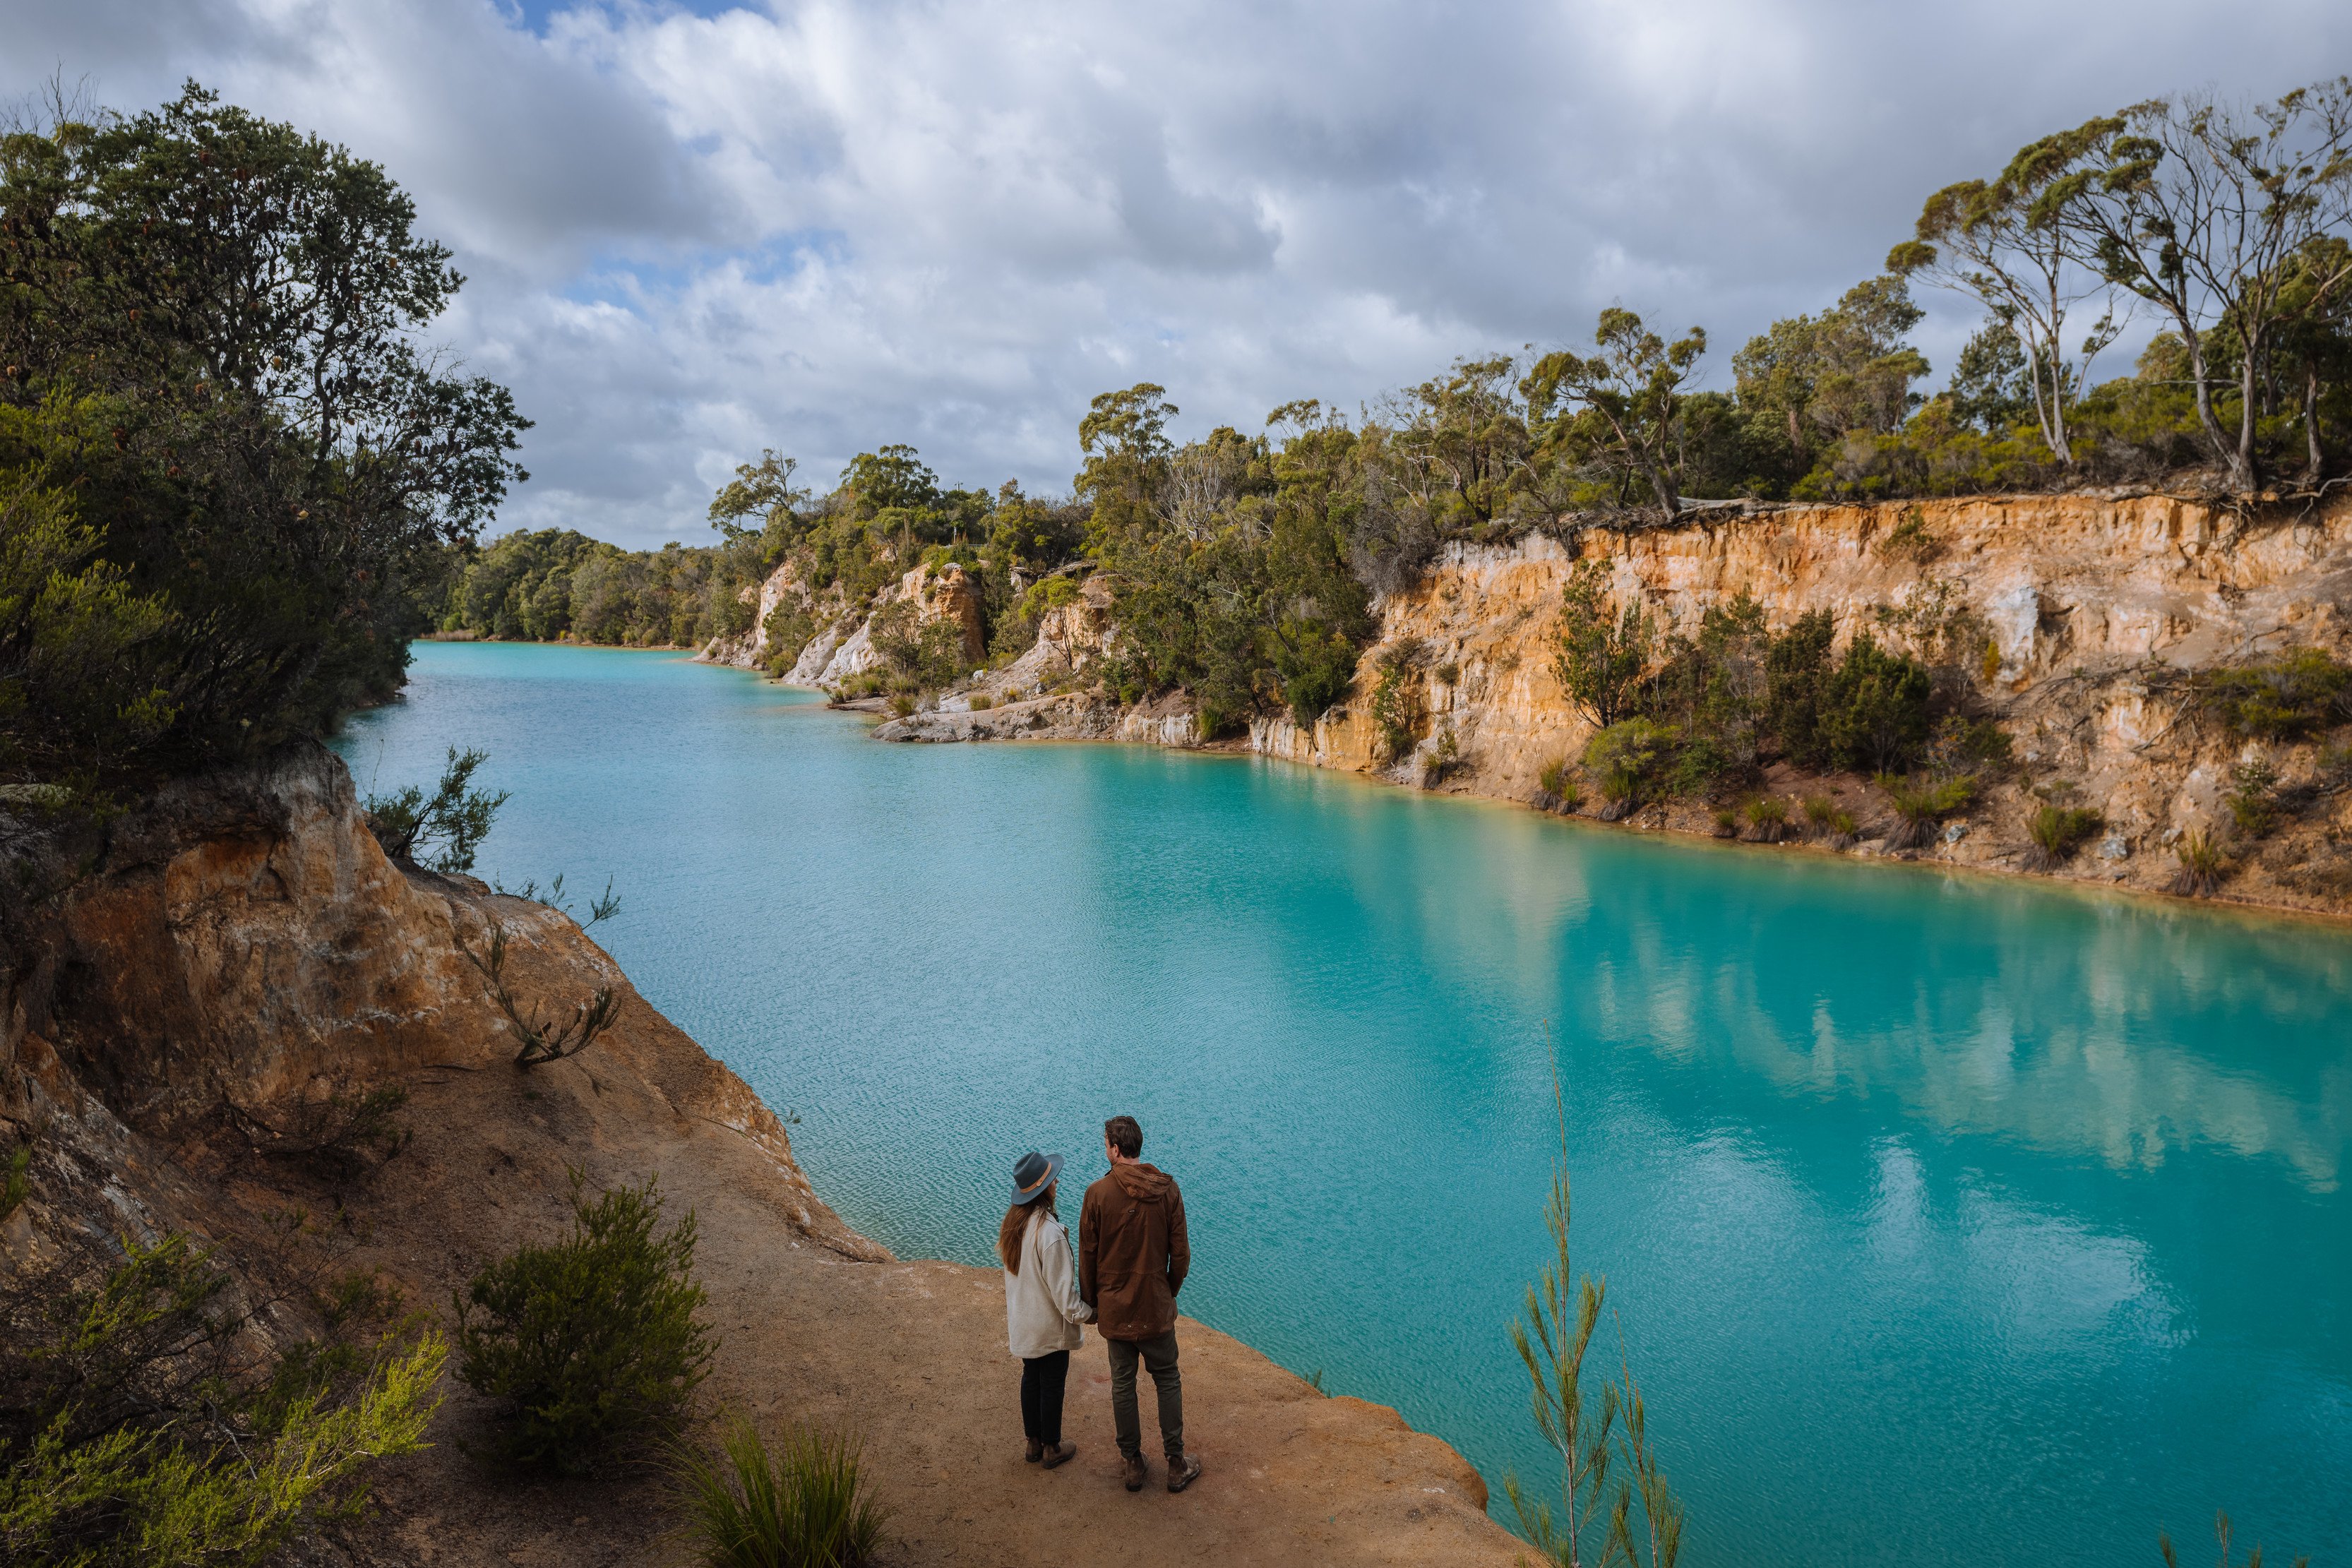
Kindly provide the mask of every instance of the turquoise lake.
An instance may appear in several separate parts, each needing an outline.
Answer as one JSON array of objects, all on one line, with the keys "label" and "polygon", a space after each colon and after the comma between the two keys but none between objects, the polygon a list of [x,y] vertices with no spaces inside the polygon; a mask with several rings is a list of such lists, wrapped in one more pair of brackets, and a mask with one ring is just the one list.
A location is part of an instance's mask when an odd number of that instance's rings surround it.
[{"label": "turquoise lake", "polygon": [[2277,1557],[2343,1563],[2352,1527],[2352,933],[2332,927],[1910,868],[1658,840],[1259,760],[1103,746],[891,747],[807,695],[665,654],[530,646],[420,644],[406,701],[355,717],[338,744],[362,791],[431,780],[448,745],[486,747],[485,781],[513,792],[477,870],[510,884],[562,873],[575,896],[614,882],[624,913],[596,932],[646,996],[780,1109],[817,1190],[855,1226],[902,1253],[987,1262],[1012,1160],[1034,1145],[1098,1175],[1101,1120],[1129,1111],[1185,1191],[1196,1259],[1182,1306],[1335,1391],[1388,1403],[1469,1457],[1500,1496],[1504,1471],[1549,1479],[1507,1329],[1549,1247],[1540,1211],[1557,1144],[1548,1024],[1564,1072],[1578,1267],[1606,1278],[1664,1464],[1687,1506],[1689,1564],[2155,1564],[2159,1527],[2204,1562],[2217,1507]]}]

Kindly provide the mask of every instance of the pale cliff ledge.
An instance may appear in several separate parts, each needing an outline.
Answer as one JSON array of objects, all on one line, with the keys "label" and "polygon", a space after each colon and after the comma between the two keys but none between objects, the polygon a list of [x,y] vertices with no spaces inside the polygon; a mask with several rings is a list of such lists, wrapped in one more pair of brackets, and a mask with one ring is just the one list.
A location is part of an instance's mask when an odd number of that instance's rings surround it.
[{"label": "pale cliff ledge", "polygon": [[[264,1281],[284,1245],[273,1216],[298,1207],[327,1220],[318,1242],[343,1267],[375,1268],[430,1308],[488,1259],[561,1229],[571,1166],[604,1184],[658,1174],[671,1204],[698,1213],[698,1269],[723,1344],[709,1398],[771,1423],[800,1418],[854,1426],[894,1519],[894,1563],[1110,1562],[1147,1538],[1158,1561],[1240,1565],[1302,1563],[1512,1564],[1526,1549],[1485,1516],[1481,1479],[1450,1448],[1378,1406],[1322,1396],[1244,1345],[1194,1323],[1186,1327],[1187,1415],[1211,1470],[1188,1494],[1129,1496],[1118,1485],[1101,1351],[1091,1342],[1074,1368],[1069,1420],[1080,1459],[1050,1475],[1024,1465],[1000,1286],[992,1270],[898,1260],[842,1223],[809,1187],[781,1123],[750,1089],[636,995],[609,958],[563,915],[457,880],[403,873],[387,862],[358,818],[342,764],[313,748],[236,778],[176,787],[92,839],[58,843],[0,818],[0,866],[17,891],[0,908],[0,1131],[37,1135],[33,1195],[0,1228],[0,1274],[62,1257],[101,1262],[121,1238],[193,1230],[248,1283]],[[382,1518],[325,1542],[306,1562],[637,1564],[677,1554],[660,1480],[635,1469],[582,1482],[520,1484],[485,1473],[462,1451],[484,1419],[477,1398],[451,1378],[428,1452],[394,1463],[379,1489]],[[623,998],[619,1023],[584,1056],[525,1073],[512,1068],[509,1030],[456,948],[497,921],[512,934],[510,977],[524,998],[562,1002],[609,985]],[[372,1176],[337,1189],[263,1152],[327,1093],[390,1085],[408,1089],[415,1143]]]},{"label": "pale cliff ledge", "polygon": [[[1831,612],[1842,644],[1861,630],[1919,653],[1942,626],[1965,628],[1981,651],[1976,701],[2014,736],[2021,766],[1917,858],[1993,871],[2024,871],[2034,786],[2072,785],[2067,802],[2100,809],[2108,829],[2053,876],[2142,889],[2162,889],[2178,868],[2170,847],[2183,831],[2218,826],[2233,763],[2262,750],[2290,791],[2313,785],[2318,748],[2310,744],[2252,747],[2199,720],[2186,703],[2185,673],[2301,646],[2352,651],[2352,500],[2245,514],[2164,495],[2116,494],[1987,497],[1862,506],[1710,507],[1675,525],[1528,536],[1508,545],[1450,545],[1413,588],[1379,601],[1380,630],[1349,696],[1309,728],[1284,716],[1256,720],[1245,737],[1216,745],[1434,789],[1534,802],[1547,765],[1580,757],[1591,731],[1552,672],[1551,634],[1566,577],[1581,559],[1607,563],[1619,594],[1638,592],[1680,631],[1694,632],[1704,612],[1748,592],[1765,606],[1776,629],[1813,610]],[[1200,745],[1182,695],[1122,709],[1094,687],[978,708],[1011,683],[1002,672],[875,733],[886,740],[1113,739]],[[2352,797],[2320,795],[2245,855],[2221,900],[2336,914],[2352,911]],[[1402,758],[1383,763],[1369,709],[1382,657],[1408,643],[1421,649],[1407,692],[1414,744]],[[1816,778],[1775,767],[1764,787],[1786,798],[1831,793],[1864,822],[1861,855],[1882,853],[1889,815],[1882,794],[1862,779]],[[1105,596],[1093,622],[1039,662],[1066,685],[1088,682],[1087,664],[1113,636]],[[1642,810],[1627,826],[1707,833],[1713,810],[1680,801]],[[1890,536],[1914,518],[1925,549],[1891,547]]]}]

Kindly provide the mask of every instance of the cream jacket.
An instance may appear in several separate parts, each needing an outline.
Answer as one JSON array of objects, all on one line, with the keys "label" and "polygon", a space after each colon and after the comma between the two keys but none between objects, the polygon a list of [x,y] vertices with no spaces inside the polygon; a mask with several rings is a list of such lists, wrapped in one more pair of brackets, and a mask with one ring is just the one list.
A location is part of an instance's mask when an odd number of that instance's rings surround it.
[{"label": "cream jacket", "polygon": [[1013,1354],[1026,1360],[1081,1346],[1080,1323],[1093,1321],[1096,1312],[1079,1300],[1069,1234],[1056,1218],[1041,1213],[1032,1218],[1024,1234],[1019,1273],[1004,1272],[1010,1345]]}]

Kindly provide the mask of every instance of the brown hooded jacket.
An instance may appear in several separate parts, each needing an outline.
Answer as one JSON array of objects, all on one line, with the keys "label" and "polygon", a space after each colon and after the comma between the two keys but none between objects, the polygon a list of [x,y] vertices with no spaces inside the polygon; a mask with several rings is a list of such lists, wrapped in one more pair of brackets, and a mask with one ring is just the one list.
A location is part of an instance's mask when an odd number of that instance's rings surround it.
[{"label": "brown hooded jacket", "polygon": [[1079,1228],[1078,1284],[1081,1300],[1097,1311],[1097,1332],[1108,1339],[1133,1342],[1153,1339],[1174,1329],[1176,1318],[1175,1298],[1190,1268],[1185,1218],[1181,1194],[1174,1178],[1147,1164],[1117,1164],[1085,1192]]}]

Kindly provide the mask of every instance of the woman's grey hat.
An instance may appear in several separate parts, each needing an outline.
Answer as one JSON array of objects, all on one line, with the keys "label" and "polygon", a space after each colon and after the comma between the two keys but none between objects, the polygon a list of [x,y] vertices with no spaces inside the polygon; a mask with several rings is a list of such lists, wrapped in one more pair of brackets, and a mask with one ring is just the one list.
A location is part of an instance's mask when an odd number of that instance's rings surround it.
[{"label": "woman's grey hat", "polygon": [[1014,1166],[1013,1201],[1016,1205],[1024,1205],[1034,1201],[1052,1186],[1063,1164],[1063,1157],[1059,1155],[1047,1155],[1033,1151],[1021,1157]]}]

